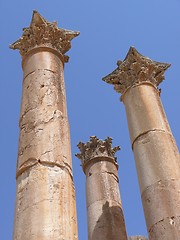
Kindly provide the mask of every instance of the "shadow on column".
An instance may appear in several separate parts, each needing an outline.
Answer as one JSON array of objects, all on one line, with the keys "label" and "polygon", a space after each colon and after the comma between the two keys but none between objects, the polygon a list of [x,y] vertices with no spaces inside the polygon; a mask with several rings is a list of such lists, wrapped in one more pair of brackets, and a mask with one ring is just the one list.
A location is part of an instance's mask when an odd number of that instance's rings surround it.
[{"label": "shadow on column", "polygon": [[102,214],[99,218],[94,229],[91,240],[127,240],[124,218],[122,210],[119,206],[114,206],[110,207],[108,201],[106,201],[102,208]]}]

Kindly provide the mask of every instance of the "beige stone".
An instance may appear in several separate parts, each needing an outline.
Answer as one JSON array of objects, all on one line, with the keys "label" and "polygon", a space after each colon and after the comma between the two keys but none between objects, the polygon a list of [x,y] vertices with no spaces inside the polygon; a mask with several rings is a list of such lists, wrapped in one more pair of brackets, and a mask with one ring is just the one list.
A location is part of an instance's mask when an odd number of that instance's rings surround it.
[{"label": "beige stone", "polygon": [[166,132],[157,131],[153,131],[148,133],[137,140],[134,144],[134,155],[136,162],[137,170],[139,178],[141,194],[151,185],[156,183],[162,180],[173,179],[180,179],[180,164],[178,152],[177,147],[174,143],[174,140],[170,134]]},{"label": "beige stone", "polygon": [[[162,222],[166,219],[174,219],[179,218],[180,214],[180,200],[179,202],[180,194],[180,179],[170,179],[166,180],[161,180],[150,186],[143,192],[142,196],[142,200],[145,211],[146,218],[147,224],[148,229],[152,229],[160,223],[163,224]],[[166,207],[166,212],[164,209],[164,204]],[[156,214],[154,214],[154,208],[156,210]],[[172,224],[170,220],[168,224]],[[153,226],[152,223],[156,223]],[[150,211],[151,208],[153,211]]]},{"label": "beige stone", "polygon": [[149,239],[167,239],[179,240],[179,236],[180,232],[179,228],[180,222],[180,217],[178,216],[174,216],[176,217],[169,217],[165,219],[162,220],[153,226],[152,227],[149,232]]},{"label": "beige stone", "polygon": [[149,131],[156,131],[156,130],[169,132],[171,135],[171,131],[169,125],[167,121],[166,116],[162,107],[161,101],[159,99],[159,92],[155,87],[150,84],[140,84],[142,85],[135,86],[129,89],[123,96],[123,103],[125,104],[129,130],[130,134],[131,140],[132,145],[139,135],[140,135]]},{"label": "beige stone", "polygon": [[81,142],[78,145],[78,146],[82,153],[75,155],[81,159],[83,169],[86,175],[86,201],[87,205],[88,225],[88,240],[127,240],[126,228],[125,225],[123,212],[119,189],[118,166],[114,155],[117,150],[119,150],[119,147],[112,148],[112,139],[108,137],[105,141],[100,140],[96,137],[91,137],[90,141],[85,144]]},{"label": "beige stone", "polygon": [[125,105],[129,129],[132,146],[134,153],[140,188],[147,228],[150,240],[167,240],[171,239],[176,240],[180,239],[180,224],[179,220],[180,212],[180,196],[179,192],[180,186],[180,165],[179,152],[172,134],[165,114],[160,99],[160,93],[157,88],[164,78],[164,72],[171,65],[154,61],[143,56],[134,48],[130,48],[128,54],[123,62],[118,61],[118,68],[102,80],[114,85],[116,91],[122,93],[121,99]]},{"label": "beige stone", "polygon": [[39,239],[47,240],[52,239],[60,240],[65,239],[77,239],[76,219],[75,198],[74,187],[72,182],[72,178],[69,172],[57,166],[43,164],[39,163],[25,171],[18,177],[17,182],[16,212],[14,234],[14,239],[30,239],[34,240]]},{"label": "beige stone", "polygon": [[129,240],[148,240],[146,237],[142,236],[132,236],[127,239]]},{"label": "beige stone", "polygon": [[23,69],[23,88],[20,119],[19,123],[20,129],[19,146],[17,168],[17,188],[14,233],[13,240],[50,240],[78,240],[77,229],[75,191],[73,181],[69,126],[66,105],[66,97],[64,81],[64,63],[69,59],[63,54],[70,49],[70,41],[80,33],[57,28],[57,24],[47,22],[38,12],[34,11],[32,21],[30,27],[24,29],[23,36],[10,47],[14,49],[19,49],[23,59],[22,65]]},{"label": "beige stone", "polygon": [[[23,89],[21,109],[20,120],[20,130],[21,128],[20,136],[18,168],[22,168],[24,164],[28,161],[33,163],[38,160],[55,162],[57,164],[65,164],[71,166],[70,146],[69,125],[67,115],[65,90],[63,72],[63,63],[57,56],[50,52],[44,52],[38,51],[28,57],[24,63],[23,68],[25,75],[23,83]],[[34,68],[32,63],[34,63]]]}]

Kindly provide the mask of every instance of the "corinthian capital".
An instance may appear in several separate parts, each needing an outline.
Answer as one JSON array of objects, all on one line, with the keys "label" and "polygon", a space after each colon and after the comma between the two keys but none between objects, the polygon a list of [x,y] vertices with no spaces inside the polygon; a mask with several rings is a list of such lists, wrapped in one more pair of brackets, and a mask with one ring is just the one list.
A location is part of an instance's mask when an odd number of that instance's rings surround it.
[{"label": "corinthian capital", "polygon": [[64,61],[66,62],[68,61],[68,57],[64,55],[71,47],[71,40],[75,37],[79,35],[79,32],[62,29],[57,27],[57,22],[49,22],[42,17],[37,11],[33,11],[33,14],[31,23],[29,27],[23,29],[23,33],[19,40],[10,45],[11,50],[12,49],[19,49],[22,56],[26,55],[31,49],[38,47],[49,47],[54,49],[64,56]]},{"label": "corinthian capital", "polygon": [[90,139],[90,141],[86,143],[81,142],[76,146],[80,149],[81,153],[75,155],[81,160],[82,166],[87,162],[95,158],[100,157],[107,157],[112,158],[116,161],[115,153],[119,150],[120,150],[120,148],[119,146],[112,148],[112,138],[109,137],[106,139],[104,141],[99,139],[95,136],[91,136]]},{"label": "corinthian capital", "polygon": [[118,61],[117,63],[118,67],[111,73],[102,79],[106,82],[114,85],[114,89],[118,92],[122,94],[129,88],[135,85],[137,85],[141,83],[150,83],[154,85],[156,87],[163,81],[164,77],[164,73],[166,69],[170,67],[170,64],[157,62],[150,59],[141,55],[134,47],[131,47],[124,61]]}]

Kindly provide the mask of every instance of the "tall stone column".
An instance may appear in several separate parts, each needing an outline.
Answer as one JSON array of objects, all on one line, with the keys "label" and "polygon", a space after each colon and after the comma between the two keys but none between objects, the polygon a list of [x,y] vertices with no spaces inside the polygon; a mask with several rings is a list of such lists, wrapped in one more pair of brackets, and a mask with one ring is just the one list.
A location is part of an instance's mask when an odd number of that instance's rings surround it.
[{"label": "tall stone column", "polygon": [[20,130],[19,147],[16,178],[17,176],[17,185],[16,206],[14,230],[13,240],[53,240],[73,240],[78,239],[77,234],[75,195],[72,172],[69,126],[66,107],[66,101],[64,81],[64,62],[67,62],[68,57],[64,55],[71,47],[70,41],[80,33],[58,28],[55,22],[51,23],[46,21],[37,11],[34,11],[30,27],[23,29],[23,36],[9,47],[13,49],[19,49],[22,56],[23,80],[23,88],[21,109],[19,126]]},{"label": "tall stone column", "polygon": [[108,138],[103,141],[98,139],[97,137],[93,136],[86,144],[81,142],[78,145],[79,150],[80,148],[81,153],[76,155],[81,161],[83,170],[86,175],[86,198],[88,218],[88,240],[127,240],[126,230],[125,225],[119,189],[118,170],[118,165],[116,161],[115,153],[121,148],[118,147],[112,148],[112,139]]},{"label": "tall stone column", "polygon": [[116,91],[122,94],[121,99],[125,105],[129,129],[131,141],[135,159],[143,205],[145,214],[146,222],[150,240],[167,240],[171,239],[176,240],[180,239],[180,165],[179,152],[172,134],[162,106],[160,98],[160,92],[157,87],[161,83],[164,78],[163,74],[170,65],[153,61],[141,55],[135,48],[131,47],[124,61],[118,61],[118,68],[103,79],[108,83],[113,84]]}]

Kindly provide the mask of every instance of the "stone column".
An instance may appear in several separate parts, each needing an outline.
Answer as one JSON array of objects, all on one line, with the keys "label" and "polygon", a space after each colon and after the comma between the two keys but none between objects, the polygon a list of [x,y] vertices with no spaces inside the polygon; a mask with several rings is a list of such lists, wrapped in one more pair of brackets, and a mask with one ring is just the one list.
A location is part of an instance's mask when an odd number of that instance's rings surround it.
[{"label": "stone column", "polygon": [[172,134],[162,106],[160,98],[160,92],[157,87],[164,78],[163,74],[170,65],[153,61],[141,55],[135,48],[131,47],[124,61],[118,61],[118,68],[103,79],[108,83],[113,84],[116,91],[122,94],[121,99],[125,105],[131,141],[135,159],[144,211],[145,212],[146,222],[150,240],[176,240],[180,239],[180,165],[179,152]]},{"label": "stone column", "polygon": [[127,240],[126,230],[125,225],[119,189],[118,169],[118,165],[116,159],[115,154],[120,148],[118,147],[112,148],[112,139],[108,138],[103,141],[98,139],[97,137],[93,136],[86,144],[81,142],[78,145],[79,150],[80,148],[81,153],[76,155],[81,161],[83,170],[86,175],[86,198],[88,218],[88,240]]},{"label": "stone column", "polygon": [[13,49],[19,49],[22,56],[23,80],[23,88],[21,109],[19,126],[20,130],[19,147],[16,178],[17,176],[17,185],[16,206],[14,232],[13,240],[54,240],[73,240],[78,239],[77,234],[76,209],[75,202],[75,191],[73,182],[71,158],[69,127],[66,106],[66,101],[64,81],[64,62],[67,62],[68,57],[63,54],[71,48],[70,41],[80,33],[57,28],[56,22],[51,23],[46,21],[38,12],[34,11],[30,27],[23,29],[23,36],[9,47]]}]

